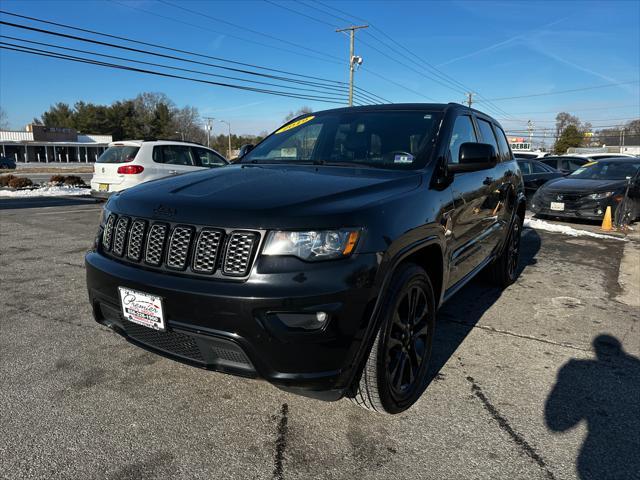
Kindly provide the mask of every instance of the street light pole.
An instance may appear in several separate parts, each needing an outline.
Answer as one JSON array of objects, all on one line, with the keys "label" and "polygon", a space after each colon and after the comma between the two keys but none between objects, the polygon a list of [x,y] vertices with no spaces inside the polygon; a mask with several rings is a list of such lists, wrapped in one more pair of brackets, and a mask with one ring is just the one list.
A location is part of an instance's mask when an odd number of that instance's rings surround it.
[{"label": "street light pole", "polygon": [[231,127],[230,122],[228,122],[224,120],[218,120],[222,123],[226,124],[228,128],[228,152],[227,158],[229,159],[231,156]]},{"label": "street light pole", "polygon": [[206,121],[205,128],[207,132],[207,147],[210,148],[210,133],[212,129],[212,121],[215,119],[212,117],[203,117]]},{"label": "street light pole", "polygon": [[184,143],[184,132],[179,131],[175,131],[174,133],[182,135],[181,136],[181,139]]},{"label": "street light pole", "polygon": [[349,69],[349,83],[348,102],[348,106],[352,106],[353,104],[354,73],[356,66],[362,64],[362,57],[356,56],[354,52],[355,50],[355,30],[361,29],[368,28],[368,25],[362,25],[358,26],[352,26],[345,28],[341,29],[337,29],[336,32],[341,32],[350,31],[350,46]]}]

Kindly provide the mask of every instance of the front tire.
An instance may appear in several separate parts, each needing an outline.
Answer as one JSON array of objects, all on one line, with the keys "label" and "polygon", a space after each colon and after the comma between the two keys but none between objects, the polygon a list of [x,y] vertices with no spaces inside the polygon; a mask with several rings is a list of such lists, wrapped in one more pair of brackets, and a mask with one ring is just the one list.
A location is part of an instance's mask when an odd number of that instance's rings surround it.
[{"label": "front tire", "polygon": [[394,274],[382,308],[384,319],[376,336],[367,361],[350,397],[351,401],[362,408],[380,413],[393,414],[399,413],[411,407],[423,393],[427,385],[427,373],[435,325],[435,298],[433,288],[427,273],[416,264],[407,263],[400,266]]}]

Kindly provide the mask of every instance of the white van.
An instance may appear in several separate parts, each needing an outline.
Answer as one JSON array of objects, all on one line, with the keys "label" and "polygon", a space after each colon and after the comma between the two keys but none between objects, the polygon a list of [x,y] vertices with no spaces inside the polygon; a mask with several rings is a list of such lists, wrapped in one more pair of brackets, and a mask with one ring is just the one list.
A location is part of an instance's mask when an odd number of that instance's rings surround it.
[{"label": "white van", "polygon": [[208,168],[214,168],[228,165],[228,161],[220,154],[212,150],[197,144],[187,142],[155,140],[153,141],[135,140],[111,142],[108,148],[98,159],[94,167],[94,172],[91,182],[91,194],[96,197],[105,198],[114,193],[147,181]]}]

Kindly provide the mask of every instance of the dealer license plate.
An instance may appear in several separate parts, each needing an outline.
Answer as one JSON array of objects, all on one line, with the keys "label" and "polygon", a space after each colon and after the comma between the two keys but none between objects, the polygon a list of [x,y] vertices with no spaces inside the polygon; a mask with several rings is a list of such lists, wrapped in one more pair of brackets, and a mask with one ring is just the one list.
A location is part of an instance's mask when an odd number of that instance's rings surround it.
[{"label": "dealer license plate", "polygon": [[565,207],[564,203],[562,202],[551,202],[550,205],[550,209],[556,211],[564,211]]},{"label": "dealer license plate", "polygon": [[108,191],[109,189],[109,184],[104,183],[100,183],[99,186],[99,191]]},{"label": "dealer license plate", "polygon": [[119,287],[123,315],[125,319],[131,322],[139,324],[155,330],[164,331],[165,329],[162,300],[159,296],[149,294],[123,287]]}]

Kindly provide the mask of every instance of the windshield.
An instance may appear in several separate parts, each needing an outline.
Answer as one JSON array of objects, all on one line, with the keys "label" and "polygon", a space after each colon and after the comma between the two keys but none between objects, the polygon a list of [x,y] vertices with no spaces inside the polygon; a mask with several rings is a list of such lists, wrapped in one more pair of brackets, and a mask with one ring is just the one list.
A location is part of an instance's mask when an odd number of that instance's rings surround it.
[{"label": "windshield", "polygon": [[634,177],[640,168],[640,160],[637,162],[615,162],[599,161],[593,164],[588,164],[578,169],[569,175],[571,178],[575,178],[597,180],[623,180],[629,177]]},{"label": "windshield", "polygon": [[414,169],[424,166],[434,139],[441,116],[441,112],[409,111],[391,111],[385,112],[367,111],[355,112],[340,112],[306,116],[282,127],[266,139],[242,159],[242,163],[309,163],[339,165],[359,164],[374,167],[400,169]]},{"label": "windshield", "polygon": [[96,163],[124,163],[133,161],[139,150],[139,147],[135,146],[113,146],[104,151],[98,159]]}]

